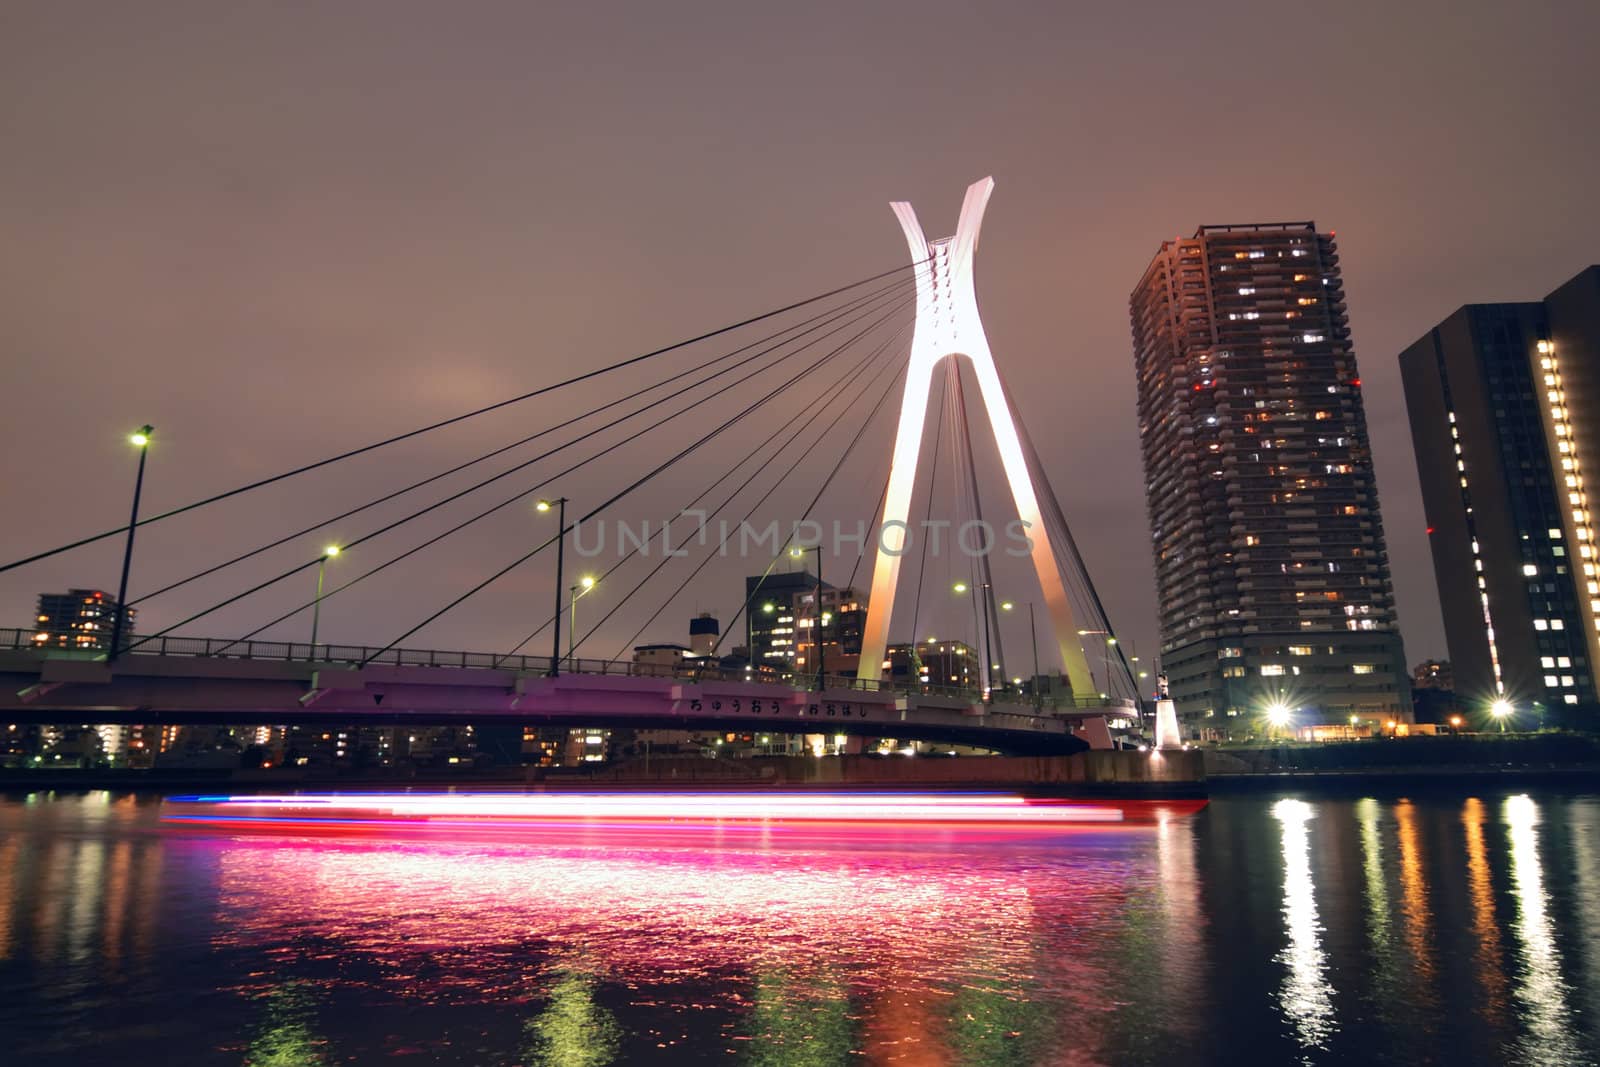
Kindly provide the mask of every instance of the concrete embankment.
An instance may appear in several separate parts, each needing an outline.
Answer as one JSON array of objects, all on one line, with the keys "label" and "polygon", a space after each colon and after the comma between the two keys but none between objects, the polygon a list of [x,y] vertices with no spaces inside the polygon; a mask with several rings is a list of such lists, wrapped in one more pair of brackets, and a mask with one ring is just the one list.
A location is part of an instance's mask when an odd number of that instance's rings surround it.
[{"label": "concrete embankment", "polygon": [[1524,735],[1472,734],[1466,735],[1204,749],[1204,772],[1210,792],[1305,787],[1324,789],[1383,789],[1448,788],[1553,784],[1600,787],[1600,740],[1590,735],[1552,733]]}]

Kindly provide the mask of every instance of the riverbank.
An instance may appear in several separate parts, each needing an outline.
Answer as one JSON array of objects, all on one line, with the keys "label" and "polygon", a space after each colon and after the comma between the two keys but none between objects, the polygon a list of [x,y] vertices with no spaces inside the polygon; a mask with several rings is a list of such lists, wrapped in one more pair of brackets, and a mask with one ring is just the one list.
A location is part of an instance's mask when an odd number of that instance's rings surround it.
[{"label": "riverbank", "polygon": [[1600,790],[1600,739],[1582,734],[1542,733],[1525,735],[1476,734],[1301,744],[1281,744],[1203,749],[1204,771],[1209,792],[1293,789],[1391,791],[1399,790],[1593,785]]}]

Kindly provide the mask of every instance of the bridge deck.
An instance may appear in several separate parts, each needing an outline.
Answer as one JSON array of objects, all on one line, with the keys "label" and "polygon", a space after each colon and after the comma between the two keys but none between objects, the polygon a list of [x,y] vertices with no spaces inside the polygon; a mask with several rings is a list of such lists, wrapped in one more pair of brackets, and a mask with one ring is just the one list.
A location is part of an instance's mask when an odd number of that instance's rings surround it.
[{"label": "bridge deck", "polygon": [[1135,714],[1130,703],[1057,698],[1037,703],[980,702],[969,691],[828,677],[820,690],[716,669],[583,660],[561,664],[562,674],[550,677],[548,658],[423,650],[390,650],[377,660],[368,649],[190,638],[151,641],[108,665],[101,654],[16,646],[25,642],[0,631],[0,721],[339,723],[386,725],[420,722],[488,721],[653,728],[829,733],[964,743],[1016,753],[1070,752],[1086,747],[1073,728],[1084,721]]}]

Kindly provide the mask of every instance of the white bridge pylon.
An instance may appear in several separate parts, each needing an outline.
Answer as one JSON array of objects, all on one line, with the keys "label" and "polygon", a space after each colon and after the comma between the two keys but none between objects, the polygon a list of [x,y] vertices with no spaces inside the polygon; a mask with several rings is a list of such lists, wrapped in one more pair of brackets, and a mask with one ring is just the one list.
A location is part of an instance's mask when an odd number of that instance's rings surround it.
[{"label": "white bridge pylon", "polygon": [[[1044,524],[1020,440],[979,315],[973,279],[973,263],[983,214],[995,183],[988,176],[967,188],[954,237],[927,242],[911,203],[897,201],[891,205],[904,230],[913,263],[927,265],[917,273],[916,318],[875,563],[858,675],[861,680],[881,679],[920,452],[934,369],[946,357],[965,356],[972,365],[1019,518],[1027,526],[1032,558],[1074,696],[1093,696],[1093,685],[1050,534]],[[990,665],[985,661],[982,674],[987,679]]]}]

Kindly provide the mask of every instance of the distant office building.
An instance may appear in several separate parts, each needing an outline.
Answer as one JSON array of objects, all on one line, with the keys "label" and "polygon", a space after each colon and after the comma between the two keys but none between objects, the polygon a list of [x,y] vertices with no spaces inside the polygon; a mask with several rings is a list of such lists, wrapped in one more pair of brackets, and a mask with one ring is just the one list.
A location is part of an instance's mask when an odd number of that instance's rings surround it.
[{"label": "distant office building", "polygon": [[1540,302],[1465,305],[1400,354],[1400,363],[1451,660],[1464,708],[1479,711],[1501,698],[1524,710],[1596,703],[1595,664],[1600,653],[1600,562],[1585,478],[1600,470],[1600,266],[1590,266]]},{"label": "distant office building", "polygon": [[919,683],[934,687],[976,691],[979,685],[980,664],[977,652],[965,642],[930,638],[925,643],[892,645],[887,650],[888,666],[884,673],[885,678],[898,685]]},{"label": "distant office building", "polygon": [[1413,688],[1419,690],[1430,690],[1455,691],[1454,674],[1450,661],[1428,660],[1413,667]]},{"label": "distant office building", "polygon": [[1402,720],[1410,711],[1410,684],[1400,640],[1364,413],[1334,236],[1305,222],[1201,227],[1191,238],[1164,242],[1130,297],[1139,420],[1160,607],[1161,663],[1188,730],[1211,736],[1254,731],[1274,707],[1292,709],[1296,723]]},{"label": "distant office building", "polygon": [[[88,650],[108,648],[117,610],[117,598],[102,591],[87,589],[73,589],[61,594],[40,594],[36,613],[34,643],[39,647],[65,648]],[[124,611],[123,635],[131,635],[138,610],[127,607]]]},{"label": "distant office building", "polygon": [[821,632],[824,666],[830,674],[853,673],[859,658],[866,614],[865,598],[851,588],[837,588],[825,582],[820,584],[816,576],[799,570],[746,578],[747,632],[750,659],[758,668],[767,667],[782,673],[813,673],[817,666],[817,633]]}]

